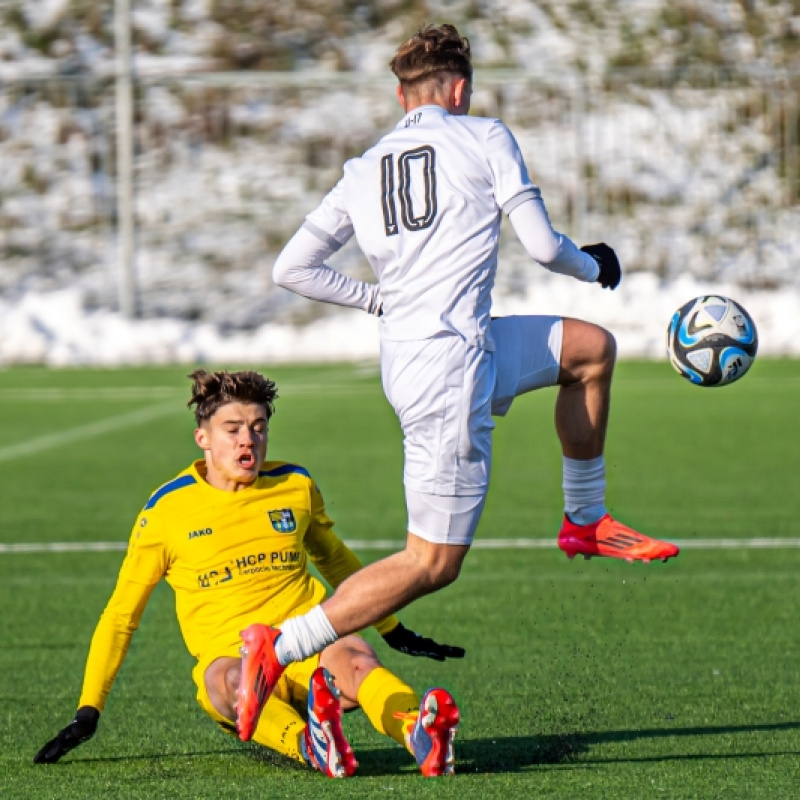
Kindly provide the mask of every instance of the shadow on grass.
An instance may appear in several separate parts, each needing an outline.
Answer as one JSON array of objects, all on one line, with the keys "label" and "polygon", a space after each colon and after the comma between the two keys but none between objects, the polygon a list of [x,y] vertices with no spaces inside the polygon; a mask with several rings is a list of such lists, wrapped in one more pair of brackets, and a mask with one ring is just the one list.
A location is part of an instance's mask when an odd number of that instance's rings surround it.
[{"label": "shadow on grass", "polygon": [[294,760],[256,744],[245,744],[237,743],[230,747],[209,749],[193,749],[179,752],[159,753],[154,752],[117,755],[81,757],[79,751],[75,756],[71,753],[55,764],[37,765],[37,769],[51,770],[67,767],[77,767],[88,764],[140,763],[156,763],[165,765],[189,759],[224,756],[229,757],[238,757],[245,756],[261,763],[282,769],[307,771],[308,767]]},{"label": "shadow on grass", "polygon": [[[742,758],[753,758],[800,754],[796,751],[760,752],[718,752],[683,754],[666,753],[658,756],[598,759],[584,758],[593,745],[624,742],[646,739],[719,736],[741,733],[765,733],[796,730],[800,729],[800,721],[746,725],[581,732],[536,736],[516,736],[456,741],[457,771],[463,774],[509,773],[532,767],[575,763],[588,764],[631,762],[657,762],[661,761]],[[410,756],[401,749],[376,748],[372,749],[359,748],[357,755],[360,763],[359,774],[363,776],[395,774],[405,767],[414,768],[410,763]]]},{"label": "shadow on grass", "polygon": [[[746,733],[770,733],[800,729],[800,721],[743,725],[580,732],[535,736],[516,736],[456,741],[457,772],[464,774],[512,773],[526,768],[558,765],[648,762],[713,759],[750,758],[791,755],[800,755],[799,751],[719,752],[681,754],[669,753],[654,756],[607,758],[584,758],[593,745],[627,742],[648,739],[715,736]],[[308,770],[303,765],[260,746],[251,745],[205,750],[165,753],[155,753],[67,760],[60,763],[105,763],[139,761],[163,761],[224,755],[228,756],[243,755],[269,765],[290,770]],[[358,748],[359,775],[373,777],[417,772],[410,755],[399,746]]]},{"label": "shadow on grass", "polygon": [[[239,755],[243,752],[241,748],[235,747],[231,748],[196,751],[161,753],[143,753],[128,755],[102,756],[83,758],[76,753],[76,757],[69,753],[63,760],[55,763],[60,766],[64,766],[74,764],[128,762],[147,761],[163,761],[224,755]],[[56,765],[49,764],[41,766],[49,769]]]}]

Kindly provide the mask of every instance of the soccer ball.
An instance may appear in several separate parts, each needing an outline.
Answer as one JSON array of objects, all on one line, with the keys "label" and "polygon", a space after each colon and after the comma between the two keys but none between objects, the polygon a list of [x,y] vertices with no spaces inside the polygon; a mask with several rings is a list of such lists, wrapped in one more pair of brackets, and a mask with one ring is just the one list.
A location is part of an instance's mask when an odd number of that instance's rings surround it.
[{"label": "soccer ball", "polygon": [[696,298],[681,306],[673,315],[667,331],[667,350],[670,362],[679,374],[691,382],[701,386],[722,386],[736,381],[746,373],[754,361],[758,346],[757,333],[754,322],[745,309],[731,299],[720,296],[708,295]]}]

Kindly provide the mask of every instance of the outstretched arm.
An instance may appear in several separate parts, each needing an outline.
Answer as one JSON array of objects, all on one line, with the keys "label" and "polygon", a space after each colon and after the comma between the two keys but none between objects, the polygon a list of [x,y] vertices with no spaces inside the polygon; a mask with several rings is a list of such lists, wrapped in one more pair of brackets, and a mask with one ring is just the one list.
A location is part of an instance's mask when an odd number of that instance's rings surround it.
[{"label": "outstretched arm", "polygon": [[94,735],[109,692],[127,653],[132,636],[137,627],[152,591],[166,570],[166,556],[161,542],[157,518],[148,519],[143,511],[134,527],[128,551],[120,571],[116,587],[95,629],[86,663],[83,686],[76,714],[72,721],[41,749],[34,758],[34,763],[55,763],[63,756]]},{"label": "outstretched arm", "polygon": [[76,714],[72,721],[39,751],[34,758],[34,763],[54,763],[70,751],[93,736],[96,731],[100,715],[104,708],[107,696],[125,657],[134,631],[137,627],[153,587],[127,582],[118,584],[94,632],[86,664],[83,687]]},{"label": "outstretched arm", "polygon": [[111,688],[127,653],[133,634],[137,627],[154,586],[146,585],[128,580],[121,581],[117,585],[98,623],[91,642],[85,669],[83,687],[78,707],[91,706],[102,712]]}]

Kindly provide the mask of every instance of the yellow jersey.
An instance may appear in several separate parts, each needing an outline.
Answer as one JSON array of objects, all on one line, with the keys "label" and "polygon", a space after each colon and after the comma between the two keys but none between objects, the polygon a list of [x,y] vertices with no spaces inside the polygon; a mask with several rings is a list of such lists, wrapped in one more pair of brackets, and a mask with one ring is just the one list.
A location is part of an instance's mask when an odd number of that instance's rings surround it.
[{"label": "yellow jersey", "polygon": [[[205,461],[199,460],[153,493],[136,520],[115,589],[98,623],[90,648],[79,706],[90,704],[101,711],[152,590],[163,577],[174,588],[178,621],[188,651],[198,660],[217,652],[235,651],[240,641],[239,632],[254,622],[275,625],[290,617],[302,614],[323,600],[327,590],[309,571],[309,558],[334,588],[363,566],[355,554],[337,537],[317,486],[304,468],[287,462],[265,462],[252,486],[233,492],[216,489],[205,480]],[[399,621],[393,615],[374,625],[382,634],[393,628]]]}]

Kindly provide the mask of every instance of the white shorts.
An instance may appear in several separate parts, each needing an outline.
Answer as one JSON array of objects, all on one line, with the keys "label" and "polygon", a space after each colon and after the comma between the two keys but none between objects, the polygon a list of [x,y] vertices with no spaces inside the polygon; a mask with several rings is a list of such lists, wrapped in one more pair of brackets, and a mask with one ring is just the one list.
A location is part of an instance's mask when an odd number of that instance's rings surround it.
[{"label": "white shorts", "polygon": [[470,544],[484,505],[490,477],[493,415],[505,416],[516,396],[543,387],[557,384],[564,324],[559,316],[518,316],[493,319],[491,329],[495,352],[474,348],[455,335],[444,335],[425,340],[381,343],[381,361],[384,392],[397,413],[404,435],[405,465],[404,476],[409,517],[408,531],[429,541],[453,544]]},{"label": "white shorts", "polygon": [[433,543],[457,545],[471,544],[486,501],[486,489],[477,495],[458,496],[427,494],[406,487],[405,491],[408,514],[408,530],[415,535]]},{"label": "white shorts", "polygon": [[560,316],[537,316],[517,316],[499,317],[492,320],[491,331],[495,346],[496,379],[492,402],[492,415],[505,417],[515,397],[537,389],[556,385],[559,373],[563,339],[563,321]]}]

